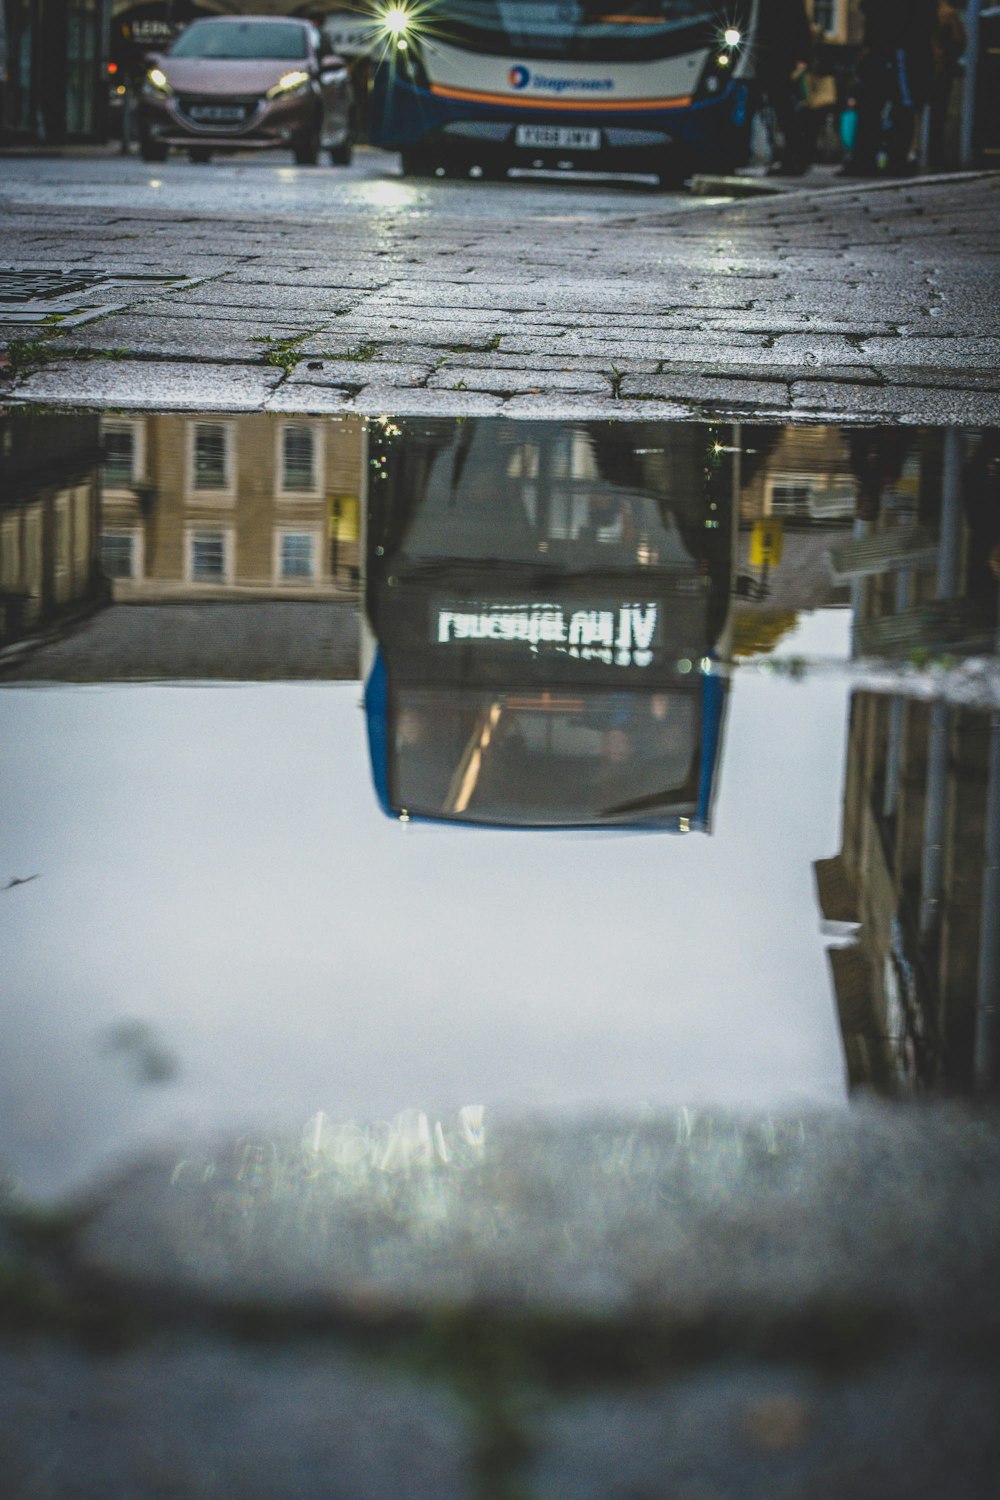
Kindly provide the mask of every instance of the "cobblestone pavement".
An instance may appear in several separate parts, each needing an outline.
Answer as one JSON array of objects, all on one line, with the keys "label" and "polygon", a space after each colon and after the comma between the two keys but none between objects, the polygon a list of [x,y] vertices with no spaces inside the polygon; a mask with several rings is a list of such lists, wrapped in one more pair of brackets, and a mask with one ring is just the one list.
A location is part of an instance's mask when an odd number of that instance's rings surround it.
[{"label": "cobblestone pavement", "polygon": [[[54,301],[51,288],[29,306],[10,280],[0,306],[0,336],[8,345],[6,388],[15,400],[123,407],[567,416],[700,417],[987,424],[999,421],[1000,328],[993,248],[1000,217],[1000,176],[983,174],[878,186],[798,191],[751,201],[659,199],[647,193],[483,183],[413,185],[385,172],[340,199],[343,213],[265,212],[243,176],[167,163],[200,183],[192,209],[39,200],[1,165],[3,263],[11,270],[90,273],[91,283]],[[219,188],[215,211],[204,206],[206,182]]]}]

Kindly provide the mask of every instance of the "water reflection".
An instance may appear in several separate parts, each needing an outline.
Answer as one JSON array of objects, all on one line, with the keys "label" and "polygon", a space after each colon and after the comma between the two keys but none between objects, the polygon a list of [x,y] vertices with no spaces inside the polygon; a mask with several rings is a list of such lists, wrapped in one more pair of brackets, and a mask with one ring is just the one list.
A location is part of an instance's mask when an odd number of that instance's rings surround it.
[{"label": "water reflection", "polygon": [[472,420],[405,421],[376,429],[373,462],[383,480],[371,495],[366,553],[366,703],[374,781],[384,810],[406,819],[418,816],[511,826],[653,824],[684,831],[709,827],[724,718],[735,535],[731,454],[703,427],[598,423],[576,426]]},{"label": "water reflection", "polygon": [[99,561],[101,444],[99,418],[27,413],[13,418],[0,416],[0,647],[32,636],[47,628],[75,620],[107,602],[107,582]]},{"label": "water reflection", "polygon": [[[0,417],[0,646],[20,648],[0,660],[0,671],[84,680],[207,678],[231,679],[356,677],[357,627],[350,605],[358,593],[360,524],[365,488],[366,434],[360,419],[181,416],[173,414],[89,417],[13,413]],[[40,658],[37,646],[59,642]]]},{"label": "water reflection", "polygon": [[[14,1123],[7,1148],[30,1180],[56,1183],[174,1125],[250,1129],[263,1117],[314,1129],[341,1152],[359,1121],[421,1107],[403,1136],[416,1155],[465,1099],[496,1110],[708,1105],[763,1108],[841,1103],[849,1085],[897,1093],[968,1088],[997,1078],[998,723],[972,708],[911,699],[912,673],[991,646],[996,629],[998,518],[996,435],[650,424],[568,424],[182,416],[60,417],[14,412],[0,418],[0,779],[0,944],[17,1013],[0,1064],[0,1115]],[[899,664],[899,693],[851,692],[844,671],[850,651]],[[711,839],[568,837],[533,830],[590,825],[711,830]]]},{"label": "water reflection", "polygon": [[[1000,715],[905,696],[859,692],[852,697],[841,852],[815,866],[820,903],[825,917],[856,926],[854,942],[830,949],[830,958],[851,1084],[889,1092],[994,1087],[1000,1078],[997,1019],[1000,1008]],[[985,433],[968,446],[960,432],[927,436],[917,486],[905,491],[898,484],[904,446],[898,436],[872,432],[856,443],[868,473],[861,523],[850,540],[832,550],[833,571],[852,588],[855,651],[922,662],[997,649],[1000,565],[1000,433]]]}]

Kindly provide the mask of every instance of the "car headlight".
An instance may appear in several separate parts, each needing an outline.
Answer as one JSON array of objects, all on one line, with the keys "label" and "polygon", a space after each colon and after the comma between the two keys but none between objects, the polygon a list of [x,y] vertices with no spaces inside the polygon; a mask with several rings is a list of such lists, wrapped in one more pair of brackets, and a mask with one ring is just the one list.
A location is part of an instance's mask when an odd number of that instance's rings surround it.
[{"label": "car headlight", "polygon": [[310,84],[310,75],[302,70],[293,70],[281,76],[276,84],[267,90],[266,97],[269,99],[293,96],[307,92]]},{"label": "car headlight", "polygon": [[159,67],[154,67],[148,71],[144,83],[148,91],[162,97],[170,97],[174,93],[164,72]]}]

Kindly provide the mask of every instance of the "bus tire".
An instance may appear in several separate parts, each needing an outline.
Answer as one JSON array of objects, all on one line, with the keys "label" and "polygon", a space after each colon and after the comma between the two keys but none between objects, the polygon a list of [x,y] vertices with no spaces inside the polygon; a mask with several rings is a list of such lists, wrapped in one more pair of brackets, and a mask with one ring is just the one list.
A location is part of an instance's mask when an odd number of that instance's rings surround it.
[{"label": "bus tire", "polygon": [[664,192],[674,192],[683,190],[685,184],[691,173],[690,163],[673,158],[660,165],[657,174],[657,190]]},{"label": "bus tire", "polygon": [[403,177],[421,177],[431,175],[432,171],[430,161],[423,153],[416,150],[402,150],[400,154],[401,170]]},{"label": "bus tire", "polygon": [[505,161],[498,159],[485,161],[481,166],[482,180],[494,182],[507,181],[508,167]]}]

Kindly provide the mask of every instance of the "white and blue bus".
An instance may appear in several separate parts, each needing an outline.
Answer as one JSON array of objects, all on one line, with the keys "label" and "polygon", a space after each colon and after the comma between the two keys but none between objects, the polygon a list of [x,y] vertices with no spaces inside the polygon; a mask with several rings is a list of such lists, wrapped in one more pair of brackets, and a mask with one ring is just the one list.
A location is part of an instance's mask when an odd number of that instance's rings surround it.
[{"label": "white and blue bus", "polygon": [[370,431],[376,485],[366,508],[362,664],[373,786],[382,809],[389,817],[513,828],[639,828],[670,832],[710,831],[721,764],[730,657],[735,529],[731,460],[709,430],[696,424],[510,422],[504,419],[403,418]]},{"label": "white and blue bus", "polygon": [[753,40],[758,0],[514,0],[392,0],[378,13],[369,129],[373,144],[401,151],[404,174],[480,171],[486,177],[503,176],[509,167],[654,175],[664,184],[678,182],[695,170],[731,170],[749,157]]}]

